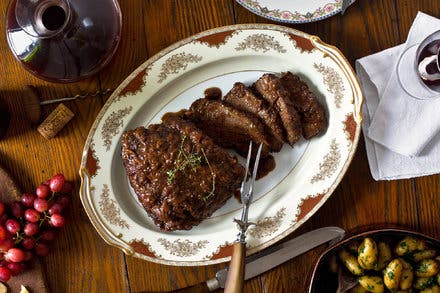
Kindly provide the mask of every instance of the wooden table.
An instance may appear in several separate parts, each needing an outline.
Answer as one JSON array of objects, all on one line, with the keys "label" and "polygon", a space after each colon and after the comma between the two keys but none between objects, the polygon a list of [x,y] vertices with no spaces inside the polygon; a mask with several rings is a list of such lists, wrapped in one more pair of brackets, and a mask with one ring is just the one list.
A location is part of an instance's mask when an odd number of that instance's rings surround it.
[{"label": "wooden table", "polygon": [[[46,140],[26,121],[20,100],[23,85],[30,84],[38,87],[46,100],[82,92],[115,87],[131,72],[152,55],[176,41],[207,29],[230,24],[269,21],[252,14],[232,0],[119,0],[123,15],[122,42],[111,64],[95,77],[73,84],[55,84],[42,81],[27,73],[14,59],[5,40],[4,18],[8,1],[0,1],[0,71],[0,97],[8,102],[12,112],[12,121],[6,137],[0,140],[0,164],[8,168],[25,191],[32,191],[35,186],[60,171],[75,183],[75,193],[68,216],[69,222],[54,245],[52,253],[42,261],[50,292],[154,292],[167,291],[198,283],[214,276],[216,271],[227,264],[221,264],[203,267],[174,267],[151,263],[125,255],[122,251],[106,244],[95,231],[82,208],[77,191],[80,185],[78,172],[83,145],[94,120],[109,95],[71,102],[66,105],[75,113],[75,118],[54,139]],[[338,188],[322,208],[306,223],[289,238],[309,230],[328,225],[340,226],[348,231],[367,225],[378,227],[383,223],[399,224],[440,239],[440,202],[438,194],[440,179],[438,175],[407,180],[374,182],[370,174],[362,137],[358,149],[350,168]],[[320,37],[323,41],[338,46],[352,64],[356,59],[404,42],[414,17],[419,10],[440,18],[440,2],[436,0],[382,0],[378,1],[358,0],[343,16],[339,15],[316,23],[290,26]],[[313,263],[325,247],[320,247],[247,282],[245,286],[245,292],[304,292]],[[46,106],[43,111],[46,116],[55,106]]]}]

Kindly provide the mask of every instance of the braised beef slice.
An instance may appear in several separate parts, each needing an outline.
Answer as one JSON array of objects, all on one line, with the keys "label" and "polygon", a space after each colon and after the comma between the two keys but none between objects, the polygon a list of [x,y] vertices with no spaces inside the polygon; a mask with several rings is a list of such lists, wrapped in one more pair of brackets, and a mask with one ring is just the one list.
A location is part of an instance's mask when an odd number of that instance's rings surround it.
[{"label": "braised beef slice", "polygon": [[204,134],[191,123],[180,119],[176,116],[170,116],[166,123],[150,125],[146,128],[142,127],[126,131],[122,137],[122,157],[129,181],[144,208],[159,228],[168,231],[190,229],[208,217],[228,200],[240,186],[244,173],[244,168],[238,163],[237,159],[215,144],[208,136]]},{"label": "braised beef slice", "polygon": [[267,104],[265,100],[255,94],[241,82],[237,82],[225,96],[223,99],[225,103],[237,109],[259,118],[261,122],[265,123],[266,132],[270,133],[272,137],[269,142],[270,143],[271,151],[277,152],[281,150],[283,142],[283,127],[279,116],[277,112]]},{"label": "braised beef slice", "polygon": [[321,133],[327,126],[327,121],[324,108],[318,101],[314,93],[309,88],[305,82],[300,79],[297,75],[295,75],[290,72],[282,73],[281,82],[285,89],[289,92],[291,100],[301,117],[302,131],[304,138],[309,139]]},{"label": "braised beef slice", "polygon": [[251,140],[257,144],[263,143],[262,157],[267,156],[270,149],[269,141],[271,137],[266,131],[263,123],[257,118],[217,100],[203,99],[198,99],[191,104],[189,117],[192,122],[205,133],[213,139],[219,146],[236,150],[239,154],[245,157],[248,151],[249,143]]},{"label": "braised beef slice", "polygon": [[222,92],[220,88],[216,87],[212,87],[205,89],[204,93],[204,97],[208,99],[220,100],[222,97]]},{"label": "braised beef slice", "polygon": [[299,115],[290,99],[290,95],[281,83],[281,80],[273,74],[264,74],[261,78],[256,81],[254,85],[255,90],[268,102],[270,106],[274,108],[279,113],[286,135],[286,141],[293,146],[301,137],[302,132],[300,119]]}]

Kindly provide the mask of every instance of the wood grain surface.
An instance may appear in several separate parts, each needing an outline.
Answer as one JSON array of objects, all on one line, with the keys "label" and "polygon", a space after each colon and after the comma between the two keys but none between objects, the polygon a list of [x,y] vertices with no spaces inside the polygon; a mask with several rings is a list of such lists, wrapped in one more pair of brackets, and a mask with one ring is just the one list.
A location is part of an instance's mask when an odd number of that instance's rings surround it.
[{"label": "wood grain surface", "polygon": [[[53,247],[53,252],[42,261],[49,292],[160,292],[169,291],[198,283],[214,276],[216,271],[227,264],[222,264],[200,267],[174,267],[151,263],[125,255],[122,251],[106,244],[96,232],[87,217],[79,200],[78,191],[80,183],[78,173],[83,146],[92,123],[109,95],[65,103],[75,114],[74,118],[54,139],[45,140],[26,119],[20,99],[23,85],[30,84],[36,86],[42,94],[44,99],[52,99],[100,89],[115,88],[139,65],[164,48],[183,38],[210,28],[238,23],[272,22],[251,13],[232,0],[119,0],[123,16],[122,42],[112,62],[95,77],[74,84],[60,84],[50,83],[37,79],[22,68],[10,53],[4,34],[5,17],[8,1],[0,1],[0,98],[8,104],[12,118],[5,137],[0,140],[0,165],[6,166],[25,191],[31,191],[41,182],[60,171],[75,183],[75,193],[68,216],[68,223]],[[315,215],[288,238],[319,227],[331,225],[339,226],[350,232],[372,227],[377,228],[384,224],[395,224],[440,238],[440,179],[439,175],[407,180],[374,182],[370,174],[363,139],[361,139],[354,159],[344,179],[327,202]],[[436,0],[358,0],[345,13],[314,23],[289,26],[320,37],[324,41],[340,48],[353,66],[356,59],[404,42],[414,17],[419,10],[440,18],[440,1]],[[319,247],[245,283],[244,292],[304,292],[314,262],[325,247]],[[43,117],[47,116],[57,105],[51,105],[43,107]]]}]

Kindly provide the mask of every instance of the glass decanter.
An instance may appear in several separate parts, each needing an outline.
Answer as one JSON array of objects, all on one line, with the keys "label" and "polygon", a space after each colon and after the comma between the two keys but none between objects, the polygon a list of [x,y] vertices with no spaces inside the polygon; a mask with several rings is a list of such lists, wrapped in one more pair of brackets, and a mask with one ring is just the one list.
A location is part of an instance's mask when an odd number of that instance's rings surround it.
[{"label": "glass decanter", "polygon": [[122,17],[117,0],[12,0],[7,11],[6,26],[7,39],[13,54],[23,67],[38,77],[53,82],[74,82],[94,75],[108,63],[114,54],[120,41]]}]

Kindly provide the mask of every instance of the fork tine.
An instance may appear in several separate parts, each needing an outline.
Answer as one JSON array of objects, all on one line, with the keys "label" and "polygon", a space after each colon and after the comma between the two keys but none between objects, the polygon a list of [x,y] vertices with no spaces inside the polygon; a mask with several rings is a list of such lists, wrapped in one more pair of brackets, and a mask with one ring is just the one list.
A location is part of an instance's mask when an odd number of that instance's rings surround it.
[{"label": "fork tine", "polygon": [[262,146],[262,144],[260,144],[258,149],[254,164],[253,171],[250,188],[249,190],[249,194],[250,200],[252,199],[253,191],[254,184],[256,179],[257,173],[258,168],[261,154]]},{"label": "fork tine", "polygon": [[246,164],[245,169],[245,173],[244,178],[241,185],[240,192],[241,197],[243,197],[245,187],[247,180],[249,168],[251,156],[252,150],[252,141],[250,141],[248,151]]}]

